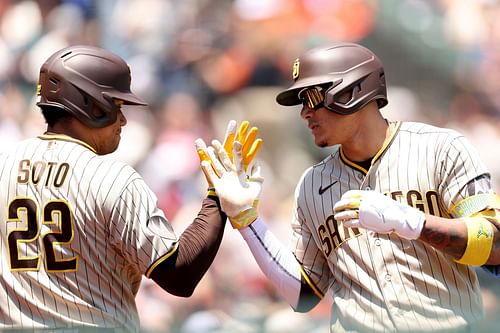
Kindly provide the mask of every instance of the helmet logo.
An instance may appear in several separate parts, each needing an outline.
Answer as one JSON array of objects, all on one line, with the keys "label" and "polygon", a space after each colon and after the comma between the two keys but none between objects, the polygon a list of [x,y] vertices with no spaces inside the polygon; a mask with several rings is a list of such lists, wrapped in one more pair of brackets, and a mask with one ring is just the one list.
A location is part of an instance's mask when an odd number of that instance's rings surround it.
[{"label": "helmet logo", "polygon": [[41,84],[37,84],[36,93],[36,103],[42,102],[41,101],[42,98],[41,93],[41,88],[42,88]]},{"label": "helmet logo", "polygon": [[295,81],[299,76],[299,69],[300,61],[298,57],[293,64],[292,73],[292,77]]}]

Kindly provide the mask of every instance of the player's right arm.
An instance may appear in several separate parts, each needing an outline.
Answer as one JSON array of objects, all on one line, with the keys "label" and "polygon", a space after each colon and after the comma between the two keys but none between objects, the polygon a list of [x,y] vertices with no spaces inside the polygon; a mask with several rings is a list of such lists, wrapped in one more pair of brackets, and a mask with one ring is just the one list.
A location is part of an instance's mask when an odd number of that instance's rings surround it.
[{"label": "player's right arm", "polygon": [[[249,176],[244,172],[242,162],[242,146],[237,142],[233,145],[234,164],[221,143],[214,139],[212,147],[207,149],[206,154],[212,161],[201,161],[202,168],[208,180],[214,187],[215,191],[220,199],[222,208],[227,214],[234,228],[238,229],[247,243],[259,266],[272,283],[278,292],[292,307],[295,311],[306,312],[313,308],[322,299],[323,295],[304,271],[292,252],[277,239],[268,228],[262,219],[258,218],[257,207],[263,180],[261,176],[259,167],[253,168]],[[203,149],[207,146],[203,143],[197,146]]]},{"label": "player's right arm", "polygon": [[240,230],[241,233],[261,270],[271,282],[281,297],[288,302],[293,309],[298,312],[307,312],[317,305],[324,295],[314,284],[311,278],[306,274],[290,249],[283,244],[269,229],[265,223],[261,218],[257,218],[254,222]]}]

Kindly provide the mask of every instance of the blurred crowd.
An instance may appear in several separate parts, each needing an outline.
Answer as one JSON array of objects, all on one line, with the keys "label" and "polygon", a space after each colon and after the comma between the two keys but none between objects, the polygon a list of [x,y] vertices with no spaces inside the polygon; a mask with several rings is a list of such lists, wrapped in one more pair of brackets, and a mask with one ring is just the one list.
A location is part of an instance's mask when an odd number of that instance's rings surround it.
[{"label": "blurred crowd", "polygon": [[[193,142],[197,137],[222,139],[228,119],[248,120],[259,129],[265,144],[258,157],[265,177],[260,213],[285,244],[289,238],[294,185],[305,169],[328,154],[328,149],[317,149],[299,116],[299,109],[279,107],[275,101],[276,92],[291,82],[291,62],[305,49],[333,40],[358,42],[372,49],[385,64],[390,104],[382,111],[390,119],[423,121],[457,129],[470,139],[491,171],[496,188],[500,190],[500,167],[496,147],[500,140],[500,4],[495,0],[114,0],[0,0],[0,149],[20,140],[43,133],[45,125],[35,103],[35,90],[39,67],[46,58],[56,50],[71,44],[89,44],[104,47],[122,56],[132,67],[132,90],[149,103],[149,107],[124,109],[129,122],[122,132],[122,142],[114,157],[134,165],[157,194],[161,206],[179,234],[194,217],[206,192]],[[228,227],[215,262],[191,298],[185,299],[170,296],[145,278],[136,301],[144,332],[242,332],[327,332],[331,300],[326,299],[309,314],[297,314],[279,299],[258,268],[238,232]],[[494,331],[500,321],[496,315],[500,309],[500,291],[498,281],[480,272],[487,314],[484,331]]]}]

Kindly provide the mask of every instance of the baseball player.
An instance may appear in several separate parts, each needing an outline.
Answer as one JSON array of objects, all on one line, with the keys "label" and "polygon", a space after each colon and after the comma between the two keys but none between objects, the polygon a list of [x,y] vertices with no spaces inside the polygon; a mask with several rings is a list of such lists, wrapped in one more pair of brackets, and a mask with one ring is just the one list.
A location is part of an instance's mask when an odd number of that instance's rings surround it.
[{"label": "baseball player", "polygon": [[[135,300],[142,276],[152,279],[167,292],[182,297],[189,297],[212,262],[222,239],[226,216],[221,211],[217,196],[207,195],[197,216],[180,236],[176,235],[164,214],[157,206],[157,198],[134,169],[126,164],[101,156],[114,152],[120,141],[120,130],[127,122],[121,110],[121,105],[146,105],[130,91],[130,69],[123,59],[104,49],[82,45],[68,47],[53,54],[41,67],[37,94],[39,106],[47,123],[47,132],[38,137],[26,140],[0,156],[0,331],[12,330],[85,332],[95,327],[97,332],[138,332],[140,326]],[[226,136],[235,137],[236,128],[234,123],[229,126]]]},{"label": "baseball player", "polygon": [[[313,135],[315,144],[320,147],[332,147],[332,153],[322,161],[305,171],[296,188],[295,194],[296,202],[292,223],[291,251],[277,240],[257,213],[257,206],[262,180],[259,169],[249,173],[248,180],[237,176],[243,173],[239,162],[241,145],[235,144],[235,165],[231,162],[219,141],[213,141],[211,157],[215,160],[212,169],[206,162],[201,165],[212,182],[232,225],[240,231],[262,270],[285,300],[297,311],[304,312],[312,308],[330,291],[332,298],[331,332],[470,332],[483,315],[483,305],[475,267],[482,267],[496,276],[500,275],[500,226],[499,221],[500,199],[491,188],[490,175],[470,143],[456,131],[415,122],[388,122],[378,110],[388,103],[383,65],[374,53],[359,44],[339,43],[313,49],[297,59],[293,65],[293,84],[277,96],[277,103],[287,106],[302,104],[301,116]],[[236,196],[247,203],[244,213],[232,209],[229,199]]]}]

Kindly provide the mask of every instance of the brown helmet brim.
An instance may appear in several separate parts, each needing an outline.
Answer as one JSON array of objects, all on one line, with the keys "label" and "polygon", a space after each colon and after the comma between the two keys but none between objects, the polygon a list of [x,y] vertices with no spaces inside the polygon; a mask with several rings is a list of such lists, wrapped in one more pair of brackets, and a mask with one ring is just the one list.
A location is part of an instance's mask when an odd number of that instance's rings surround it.
[{"label": "brown helmet brim", "polygon": [[116,91],[111,94],[104,92],[103,95],[113,99],[122,100],[125,105],[141,105],[145,106],[148,105],[147,103],[132,93],[125,93]]}]

